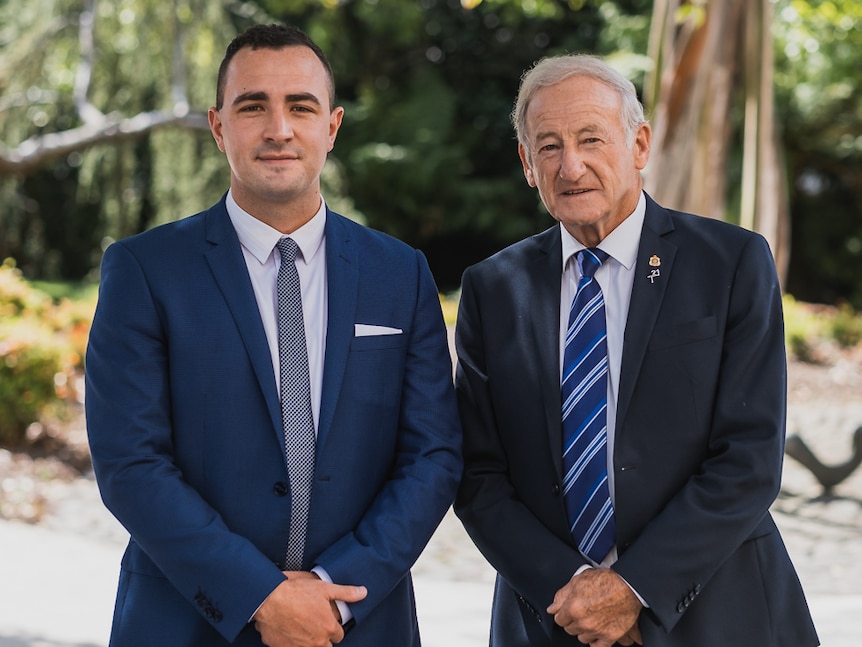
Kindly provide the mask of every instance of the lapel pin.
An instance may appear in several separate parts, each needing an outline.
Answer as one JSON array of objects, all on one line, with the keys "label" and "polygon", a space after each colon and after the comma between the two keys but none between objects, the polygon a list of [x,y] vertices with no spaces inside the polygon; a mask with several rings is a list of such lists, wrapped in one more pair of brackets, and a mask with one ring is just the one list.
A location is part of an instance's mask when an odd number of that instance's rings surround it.
[{"label": "lapel pin", "polygon": [[649,260],[649,266],[652,268],[647,277],[653,285],[656,278],[660,277],[660,271],[661,259],[656,255],[652,255]]}]

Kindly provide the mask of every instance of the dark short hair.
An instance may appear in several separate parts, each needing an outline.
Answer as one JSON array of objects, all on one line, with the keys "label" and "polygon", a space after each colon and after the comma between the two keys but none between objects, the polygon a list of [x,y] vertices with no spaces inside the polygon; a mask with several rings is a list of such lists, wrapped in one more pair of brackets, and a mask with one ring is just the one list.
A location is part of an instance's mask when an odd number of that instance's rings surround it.
[{"label": "dark short hair", "polygon": [[321,48],[299,28],[287,25],[273,24],[269,25],[256,25],[249,28],[234,38],[228,46],[218,72],[216,96],[216,109],[221,109],[223,103],[225,78],[229,64],[238,51],[247,47],[253,50],[264,49],[280,50],[284,48],[297,46],[309,48],[323,64],[328,77],[330,108],[335,105],[335,91],[334,76],[330,65]]}]

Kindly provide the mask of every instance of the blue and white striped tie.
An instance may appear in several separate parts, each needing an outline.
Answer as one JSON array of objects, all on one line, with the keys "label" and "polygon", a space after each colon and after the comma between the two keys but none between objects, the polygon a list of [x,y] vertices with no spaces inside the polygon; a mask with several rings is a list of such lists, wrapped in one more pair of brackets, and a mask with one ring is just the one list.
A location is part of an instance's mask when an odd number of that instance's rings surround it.
[{"label": "blue and white striped tie", "polygon": [[572,534],[582,553],[597,563],[601,562],[615,544],[614,511],[609,492],[607,466],[607,384],[608,364],[606,340],[607,336],[604,301],[600,287],[593,274],[609,256],[597,248],[579,250],[577,260],[581,276],[571,308],[565,342],[561,392],[562,399],[564,496]]}]

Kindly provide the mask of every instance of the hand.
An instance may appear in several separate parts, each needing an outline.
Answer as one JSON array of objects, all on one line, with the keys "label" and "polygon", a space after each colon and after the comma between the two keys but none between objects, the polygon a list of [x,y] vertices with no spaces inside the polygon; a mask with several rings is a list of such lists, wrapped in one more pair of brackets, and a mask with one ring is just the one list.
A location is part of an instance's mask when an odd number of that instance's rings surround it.
[{"label": "hand", "polygon": [[628,633],[617,641],[621,645],[625,646],[638,645],[643,645],[643,641],[637,622],[636,622]]},{"label": "hand", "polygon": [[623,645],[643,644],[637,621],[642,605],[625,581],[613,570],[606,568],[590,568],[575,576],[555,594],[554,602],[547,610],[554,618],[555,622],[569,634],[577,637],[579,641],[592,647],[611,647],[616,641]]},{"label": "hand", "polygon": [[285,572],[286,578],[267,598],[254,616],[255,627],[261,635],[262,642],[269,647],[330,647],[343,639],[344,633],[334,601],[357,602],[365,598],[368,592],[363,586],[345,586],[324,582],[315,575],[307,572]]}]

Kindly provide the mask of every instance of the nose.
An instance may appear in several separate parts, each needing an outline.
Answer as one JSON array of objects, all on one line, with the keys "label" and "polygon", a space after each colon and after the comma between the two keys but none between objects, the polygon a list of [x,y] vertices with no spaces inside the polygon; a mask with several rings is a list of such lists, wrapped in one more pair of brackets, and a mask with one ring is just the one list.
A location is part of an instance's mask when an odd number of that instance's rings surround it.
[{"label": "nose", "polygon": [[271,111],[270,116],[265,135],[268,140],[279,142],[291,139],[294,135],[292,123],[289,111]]},{"label": "nose", "polygon": [[562,150],[560,158],[560,169],[559,174],[561,179],[571,181],[575,181],[581,177],[585,172],[586,168],[583,156],[579,152],[576,147],[568,146]]}]

